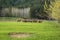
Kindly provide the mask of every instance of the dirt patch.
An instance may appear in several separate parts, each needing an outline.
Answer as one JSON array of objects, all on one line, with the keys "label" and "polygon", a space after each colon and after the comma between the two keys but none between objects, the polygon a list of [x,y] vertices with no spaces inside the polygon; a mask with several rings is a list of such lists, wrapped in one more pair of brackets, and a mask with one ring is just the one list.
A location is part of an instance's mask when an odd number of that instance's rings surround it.
[{"label": "dirt patch", "polygon": [[8,33],[9,36],[13,38],[25,38],[30,37],[32,33],[20,33],[22,32],[18,33],[12,32],[14,33]]}]

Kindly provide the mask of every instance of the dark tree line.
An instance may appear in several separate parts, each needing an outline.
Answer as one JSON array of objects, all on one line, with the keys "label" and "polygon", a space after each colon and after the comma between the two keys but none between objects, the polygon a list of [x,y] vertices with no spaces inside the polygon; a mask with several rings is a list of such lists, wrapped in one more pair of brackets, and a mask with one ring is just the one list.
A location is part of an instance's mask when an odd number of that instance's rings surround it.
[{"label": "dark tree line", "polygon": [[40,0],[40,1],[39,5],[38,5],[31,7],[31,17],[41,19],[48,19],[46,20],[51,19],[53,18],[49,17],[50,14],[51,16],[51,11],[47,9],[49,9],[52,1],[53,2],[55,1],[53,0]]},{"label": "dark tree line", "polygon": [[[49,12],[49,10],[48,10],[51,4],[51,2],[54,2],[54,0],[0,0],[0,15],[1,17],[1,12],[2,8],[6,8],[7,6],[9,8],[14,7],[21,8],[30,7],[31,9],[30,13],[31,11],[31,16],[32,18],[45,19],[49,19],[48,15],[49,17],[49,13],[46,12],[47,10]],[[9,13],[9,15],[10,15],[10,14]]]}]

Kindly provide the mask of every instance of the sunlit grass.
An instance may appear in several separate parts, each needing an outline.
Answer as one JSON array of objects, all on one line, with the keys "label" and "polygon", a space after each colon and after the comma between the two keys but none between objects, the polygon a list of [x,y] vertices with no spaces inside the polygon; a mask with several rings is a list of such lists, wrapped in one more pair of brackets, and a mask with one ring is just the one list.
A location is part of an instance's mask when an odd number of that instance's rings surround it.
[{"label": "sunlit grass", "polygon": [[[22,22],[0,22],[0,40],[60,40],[60,25],[58,24],[54,21],[44,21],[41,23],[32,23],[26,22],[28,23]],[[30,37],[28,38],[19,38],[21,39],[15,38],[10,38],[8,35],[9,32],[26,32],[33,33],[35,34]]]}]

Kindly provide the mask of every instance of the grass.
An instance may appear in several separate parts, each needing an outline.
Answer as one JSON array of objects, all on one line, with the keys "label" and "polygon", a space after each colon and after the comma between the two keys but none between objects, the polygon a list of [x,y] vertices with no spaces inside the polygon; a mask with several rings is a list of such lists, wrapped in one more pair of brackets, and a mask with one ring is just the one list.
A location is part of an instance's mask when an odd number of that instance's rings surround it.
[{"label": "grass", "polygon": [[[41,23],[32,23],[26,22],[28,23],[20,22],[0,22],[0,40],[60,40],[60,25],[53,21],[45,21]],[[31,37],[25,38],[12,38],[8,36],[8,32],[9,34],[11,32],[25,32],[34,33]]]}]

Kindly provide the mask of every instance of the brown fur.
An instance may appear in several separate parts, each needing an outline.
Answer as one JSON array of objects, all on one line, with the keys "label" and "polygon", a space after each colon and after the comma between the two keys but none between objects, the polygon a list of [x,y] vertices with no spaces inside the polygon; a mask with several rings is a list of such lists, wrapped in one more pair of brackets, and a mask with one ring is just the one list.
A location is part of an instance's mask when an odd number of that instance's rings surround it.
[{"label": "brown fur", "polygon": [[41,23],[42,21],[43,20],[35,19],[18,19],[17,22],[36,22]]}]

